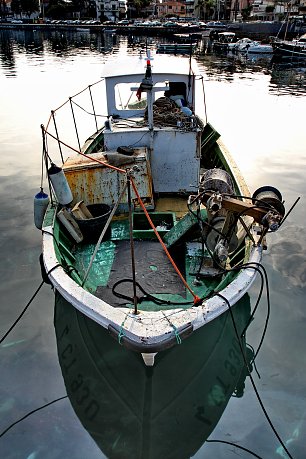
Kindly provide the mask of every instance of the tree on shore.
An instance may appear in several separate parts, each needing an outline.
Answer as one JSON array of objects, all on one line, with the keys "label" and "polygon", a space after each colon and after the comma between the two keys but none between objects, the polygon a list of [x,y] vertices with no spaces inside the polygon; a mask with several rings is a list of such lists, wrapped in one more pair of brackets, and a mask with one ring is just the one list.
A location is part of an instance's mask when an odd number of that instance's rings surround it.
[{"label": "tree on shore", "polygon": [[39,1],[37,0],[20,0],[21,11],[29,17],[35,12],[39,11]]},{"label": "tree on shore", "polygon": [[48,7],[46,11],[46,15],[51,18],[56,19],[64,18],[67,12],[70,8],[70,6],[66,1],[62,0],[50,0],[49,3]]},{"label": "tree on shore", "polygon": [[136,17],[140,17],[142,9],[149,6],[151,2],[150,0],[133,0],[131,3],[131,5],[133,5],[136,11]]},{"label": "tree on shore", "polygon": [[20,15],[21,17],[22,9],[21,4],[21,0],[12,0],[11,3],[11,11],[16,15]]},{"label": "tree on shore", "polygon": [[195,10],[198,10],[198,15],[199,19],[204,19],[204,20],[211,16],[211,11],[213,10],[214,12],[215,0],[196,0],[195,3]]}]

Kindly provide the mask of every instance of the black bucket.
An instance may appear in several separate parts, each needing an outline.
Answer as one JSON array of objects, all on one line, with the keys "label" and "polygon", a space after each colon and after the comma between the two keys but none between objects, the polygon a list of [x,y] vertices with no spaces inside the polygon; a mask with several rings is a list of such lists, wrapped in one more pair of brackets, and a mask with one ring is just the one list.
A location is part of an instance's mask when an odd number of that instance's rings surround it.
[{"label": "black bucket", "polygon": [[[76,221],[83,235],[83,241],[89,243],[96,243],[108,219],[111,212],[111,207],[106,204],[94,204],[90,205],[86,205],[88,209],[93,216],[93,218],[83,220],[75,218]],[[103,239],[104,240],[110,238],[111,234],[111,229],[109,225]]]}]

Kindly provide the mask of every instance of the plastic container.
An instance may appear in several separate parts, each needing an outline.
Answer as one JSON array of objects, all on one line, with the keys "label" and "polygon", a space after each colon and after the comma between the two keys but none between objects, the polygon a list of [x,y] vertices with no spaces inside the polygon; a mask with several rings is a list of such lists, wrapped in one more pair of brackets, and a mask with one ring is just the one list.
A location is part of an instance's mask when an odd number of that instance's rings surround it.
[{"label": "plastic container", "polygon": [[[133,212],[133,237],[136,239],[148,239],[153,240],[157,239],[153,229],[152,229],[148,220],[144,213]],[[165,212],[149,212],[150,217],[154,225],[160,236],[163,236],[175,225],[176,221],[175,213]]]},{"label": "plastic container", "polygon": [[[111,212],[111,207],[106,204],[92,204],[87,206],[88,210],[90,211],[94,218],[85,219],[81,219],[75,218],[76,221],[83,235],[83,241],[89,243],[96,243],[108,219]],[[111,230],[109,226],[104,237],[104,239],[110,238],[111,234]]]}]

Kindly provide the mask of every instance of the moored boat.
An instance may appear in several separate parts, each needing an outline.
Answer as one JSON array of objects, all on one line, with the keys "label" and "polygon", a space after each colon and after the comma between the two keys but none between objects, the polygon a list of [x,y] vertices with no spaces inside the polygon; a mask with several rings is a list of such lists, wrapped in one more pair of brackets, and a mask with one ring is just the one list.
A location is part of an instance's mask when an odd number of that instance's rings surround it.
[{"label": "moored boat", "polygon": [[229,44],[228,49],[232,51],[243,53],[254,54],[273,54],[273,49],[272,45],[259,42],[246,37],[241,39],[234,43]]},{"label": "moored boat", "polygon": [[[256,277],[267,232],[278,230],[285,212],[280,191],[270,186],[260,188],[251,195],[234,161],[214,128],[199,116],[205,110],[203,79],[191,58],[177,58],[169,56],[155,56],[152,64],[149,53],[146,58],[135,58],[112,68],[110,72],[105,68],[103,80],[72,97],[57,110],[53,110],[46,126],[42,126],[43,157],[48,173],[51,200],[48,205],[44,192],[39,212],[47,207],[43,221],[35,224],[43,233],[43,259],[46,272],[55,290],[77,309],[109,331],[118,343],[142,354],[146,365],[153,365],[156,354],[177,344],[236,304],[249,289]],[[75,147],[67,125],[67,109],[71,115]],[[105,97],[102,110],[95,111],[102,98],[98,90],[101,86]],[[62,124],[59,125],[61,110],[65,110]],[[90,117],[92,129],[84,119]],[[82,117],[81,126],[76,122]]]},{"label": "moored boat", "polygon": [[275,39],[272,43],[274,56],[281,58],[286,58],[297,59],[301,60],[302,59],[306,59],[306,34],[304,34],[298,38],[291,41],[285,40]]},{"label": "moored boat", "polygon": [[166,54],[168,53],[173,54],[193,54],[197,46],[197,43],[193,41],[193,43],[189,38],[189,43],[184,43],[180,42],[176,43],[161,43],[157,45],[157,53]]},{"label": "moored boat", "polygon": [[221,52],[230,50],[229,49],[229,45],[234,46],[235,43],[237,39],[236,34],[233,32],[217,32],[213,42],[213,47],[214,51]]}]

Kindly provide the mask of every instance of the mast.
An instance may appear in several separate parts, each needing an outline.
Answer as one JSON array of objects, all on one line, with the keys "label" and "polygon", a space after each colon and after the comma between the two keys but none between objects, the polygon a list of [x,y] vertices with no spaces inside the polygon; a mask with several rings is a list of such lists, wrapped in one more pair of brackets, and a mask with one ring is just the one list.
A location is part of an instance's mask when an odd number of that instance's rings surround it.
[{"label": "mast", "polygon": [[[154,89],[152,73],[151,60],[150,50],[147,48],[146,55],[147,53],[146,60],[146,68],[145,75],[140,85],[137,90],[136,96],[138,97],[138,100],[140,100],[142,91],[147,93],[147,106],[148,124],[150,135],[150,143],[149,147],[151,152],[153,149],[154,127],[153,105],[154,99],[153,94],[155,89]],[[169,90],[168,86],[163,87],[158,87],[155,91]]]},{"label": "mast", "polygon": [[147,93],[147,97],[148,117],[148,121],[149,131],[153,131],[154,126],[153,111],[153,85],[152,72],[150,56],[150,50],[148,50],[147,53],[146,65],[147,65],[144,79],[142,81],[142,85],[146,85],[145,86]]},{"label": "mast", "polygon": [[149,147],[152,152],[153,146],[154,125],[153,112],[153,83],[151,63],[150,56],[150,51],[151,50],[147,49],[146,66],[146,70],[145,75],[137,91],[136,95],[139,101],[140,100],[142,91],[147,93],[147,99],[148,121],[148,125],[150,133],[150,143]]}]

